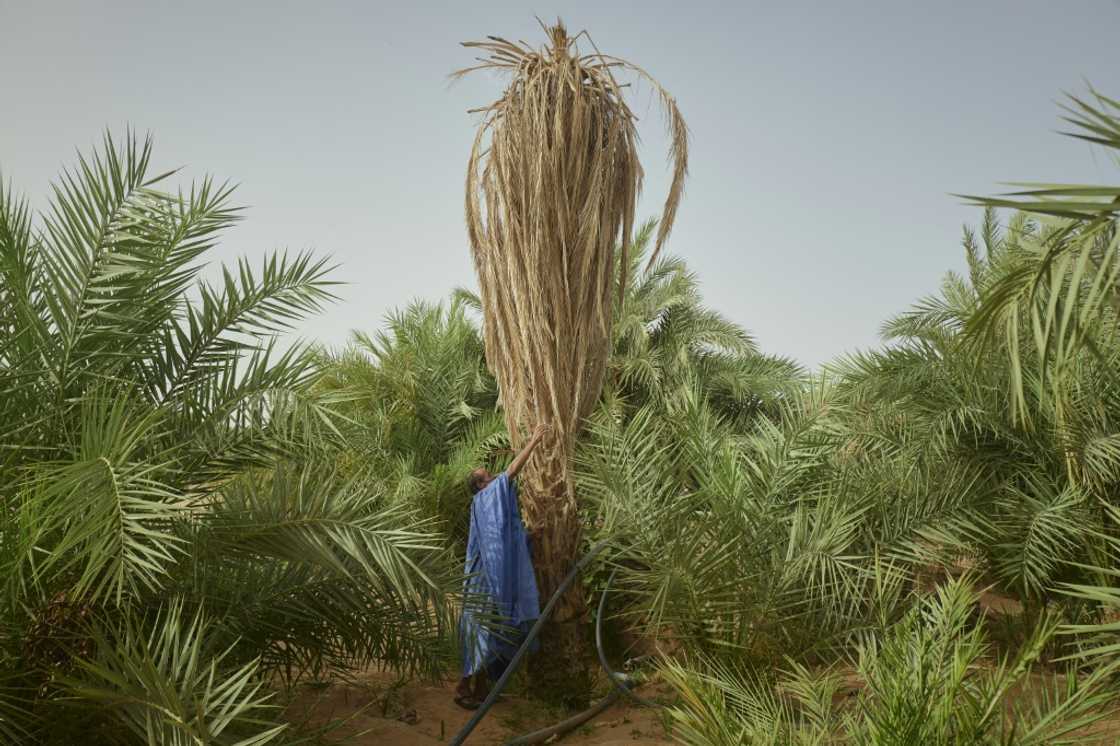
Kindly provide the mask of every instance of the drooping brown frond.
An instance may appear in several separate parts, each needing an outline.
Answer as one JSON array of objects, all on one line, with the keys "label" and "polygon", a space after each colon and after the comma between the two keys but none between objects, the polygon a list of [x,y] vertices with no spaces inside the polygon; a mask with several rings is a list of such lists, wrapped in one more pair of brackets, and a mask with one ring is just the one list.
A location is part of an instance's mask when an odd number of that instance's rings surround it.
[{"label": "drooping brown frond", "polygon": [[[545,28],[549,44],[539,49],[497,37],[464,45],[484,52],[479,65],[453,74],[457,77],[482,68],[507,72],[511,79],[501,98],[480,110],[484,114],[471,152],[466,183],[466,222],[481,289],[487,357],[501,387],[502,400],[513,441],[519,445],[537,423],[549,424],[553,431],[526,472],[528,497],[570,492],[566,471],[577,430],[599,396],[609,349],[616,245],[621,245],[625,268],[643,173],[638,157],[636,118],[626,103],[616,72],[630,72],[656,88],[669,125],[674,175],[650,261],[654,262],[673,225],[687,170],[687,129],[674,99],[641,68],[598,52],[581,56],[574,37],[559,23]],[[527,517],[531,523],[537,511],[527,504]]]}]

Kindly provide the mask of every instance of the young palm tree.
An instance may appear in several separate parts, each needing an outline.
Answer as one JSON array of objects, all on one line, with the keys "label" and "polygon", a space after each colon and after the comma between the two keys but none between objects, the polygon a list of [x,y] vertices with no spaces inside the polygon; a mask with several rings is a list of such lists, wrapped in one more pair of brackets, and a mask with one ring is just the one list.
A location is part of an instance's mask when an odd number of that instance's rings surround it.
[{"label": "young palm tree", "polygon": [[[990,207],[1011,207],[1030,215],[1042,225],[1032,245],[1022,247],[1020,271],[1007,274],[989,291],[983,305],[970,321],[969,330],[981,341],[1003,336],[1012,365],[1011,400],[1020,419],[1028,417],[1023,410],[1028,385],[1039,395],[1051,398],[1061,413],[1069,380],[1078,375],[1079,363],[1085,353],[1104,365],[1110,364],[1100,347],[1115,337],[1120,317],[1120,234],[1117,230],[1117,219],[1120,215],[1120,186],[1100,185],[1035,184],[1033,188],[999,198],[969,198]],[[1120,151],[1120,103],[1093,90],[1090,101],[1071,96],[1063,118],[1076,128],[1069,135],[1103,147],[1114,155]],[[1028,348],[1037,359],[1038,380],[1032,382],[1021,367]]]},{"label": "young palm tree", "polygon": [[[546,599],[557,587],[580,553],[580,520],[569,469],[576,435],[598,399],[610,349],[616,244],[620,244],[625,268],[643,170],[638,161],[636,119],[625,102],[615,74],[628,70],[653,84],[667,113],[675,169],[652,261],[672,228],[687,169],[687,130],[673,98],[636,66],[599,53],[583,55],[560,22],[546,29],[548,45],[539,50],[492,36],[489,41],[466,44],[488,53],[477,68],[508,73],[512,79],[500,99],[485,108],[468,166],[466,205],[468,232],[480,284],[487,360],[498,381],[511,439],[516,449],[539,423],[549,425],[551,433],[530,462],[523,478],[524,517],[532,535],[539,587]],[[582,588],[575,584],[560,604],[544,636],[537,667],[541,695],[577,701],[587,697],[585,654],[579,632],[585,611]]]},{"label": "young palm tree", "polygon": [[[1077,444],[1099,427],[1094,412],[1107,416],[1113,406],[1099,396],[1103,382],[1090,366],[1082,366],[1080,401],[1066,410],[1064,423],[1047,400],[1030,391],[1018,408],[1008,407],[1007,384],[1013,377],[1010,354],[1002,345],[977,346],[966,330],[996,287],[1030,267],[1029,252],[1039,242],[1038,228],[1020,213],[1004,230],[989,208],[978,235],[966,230],[964,245],[970,269],[967,278],[949,273],[939,295],[921,300],[913,309],[888,321],[884,329],[890,348],[848,357],[835,366],[841,402],[869,422],[864,427],[900,444],[879,461],[968,476],[965,489],[948,505],[915,493],[912,519],[908,529],[923,533],[926,546],[971,553],[982,560],[1005,589],[1031,604],[1040,603],[1052,594],[1054,583],[1069,572],[1068,560],[1085,560],[1095,524],[1092,492],[1067,479],[1065,453],[1078,463]],[[1108,482],[1118,474],[1099,471],[1107,464],[1090,456],[1090,465]],[[1021,368],[1033,380],[1040,376],[1033,356]]]},{"label": "young palm tree", "polygon": [[652,264],[645,263],[656,223],[649,221],[642,226],[633,241],[626,266],[620,266],[618,281],[622,295],[615,309],[613,340],[604,397],[622,399],[635,410],[652,401],[665,408],[699,390],[720,415],[746,427],[760,411],[777,417],[782,399],[799,394],[804,382],[801,369],[790,360],[762,354],[746,330],[703,304],[699,280],[680,258],[665,255]]},{"label": "young palm tree", "polygon": [[[1063,585],[1064,591],[1114,613],[1120,602],[1115,566],[1120,497],[1120,381],[1116,373],[1120,360],[1120,229],[1120,185],[1034,184],[1031,188],[998,198],[972,198],[990,207],[1013,207],[1030,216],[1040,227],[1018,245],[1019,271],[1006,273],[990,287],[976,313],[970,318],[967,331],[987,348],[1002,349],[1010,362],[1005,384],[1017,420],[1026,430],[1048,432],[1061,459],[1062,483],[1095,519],[1088,526],[1099,531],[1098,552],[1088,568],[1093,576]],[[1068,97],[1063,119],[1075,128],[1066,134],[1101,147],[1114,157],[1120,150],[1120,102],[1093,90],[1088,98]],[[1097,657],[1116,660],[1118,622],[1107,619],[1073,628],[1079,632],[1097,631],[1103,639],[1092,650]]]},{"label": "young palm tree", "polygon": [[[885,324],[888,348],[851,356],[832,366],[827,384],[789,390],[775,401],[783,416],[741,421],[723,405],[716,386],[702,372],[687,342],[662,333],[662,318],[682,309],[690,320],[705,315],[689,308],[684,278],[636,281],[627,308],[666,308],[616,325],[620,348],[610,365],[621,372],[622,398],[638,403],[637,412],[610,399],[593,417],[576,458],[581,495],[594,513],[596,530],[626,536],[627,561],[618,569],[616,585],[630,601],[622,610],[649,636],[672,636],[687,649],[736,650],[748,656],[793,649],[818,654],[829,645],[836,646],[893,606],[872,600],[877,556],[887,558],[899,571],[968,559],[994,583],[1035,611],[1058,599],[1061,582],[1085,584],[1086,573],[1078,569],[1100,550],[1095,533],[1105,529],[1099,501],[1113,501],[1120,480],[1114,432],[1120,409],[1104,368],[1085,360],[1069,383],[1076,393],[1060,424],[1051,405],[1028,390],[1029,429],[1009,411],[1006,391],[1011,369],[1007,349],[976,346],[964,331],[991,289],[1028,263],[1036,230],[1020,215],[1003,230],[990,210],[977,234],[966,230],[965,247],[971,270],[966,278],[950,273],[938,294]],[[1087,478],[1075,483],[1067,479],[1067,459]],[[1028,379],[1038,378],[1031,354],[1022,368]],[[1114,357],[1116,342],[1102,339],[1097,348]]]},{"label": "young palm tree", "polygon": [[324,261],[272,254],[258,271],[243,260],[210,283],[200,278],[205,256],[239,213],[229,205],[230,190],[205,181],[185,192],[165,192],[149,168],[151,147],[130,137],[121,147],[109,139],[101,150],[62,176],[48,212],[36,220],[26,203],[0,188],[0,579],[0,742],[20,743],[264,744],[287,736],[265,683],[380,663],[435,673],[444,667],[441,642],[448,627],[447,593],[457,576],[439,537],[407,511],[387,504],[378,482],[361,474],[340,475],[333,453],[341,446],[332,394],[315,391],[316,360],[302,344],[278,350],[276,335],[331,297]]},{"label": "young palm tree", "polygon": [[811,746],[838,743],[866,744],[870,746],[994,744],[1102,744],[1112,740],[1102,733],[1093,734],[1093,725],[1116,711],[1114,670],[1101,668],[1085,676],[1073,669],[1045,684],[1032,684],[1040,693],[1023,696],[1045,646],[1058,630],[1052,618],[1042,621],[1016,655],[985,661],[992,651],[983,627],[970,618],[977,597],[965,581],[957,579],[921,601],[896,623],[865,641],[856,652],[856,672],[862,685],[845,697],[843,676],[835,668],[818,670],[793,662],[782,676],[710,662],[697,671],[670,662],[664,673],[681,696],[670,711],[676,739],[690,746],[735,746],[742,743]]},{"label": "young palm tree", "polygon": [[348,446],[340,455],[344,470],[375,474],[392,503],[417,507],[421,513],[438,517],[452,538],[465,544],[469,499],[462,476],[480,464],[491,464],[498,451],[508,450],[505,430],[497,405],[496,383],[486,369],[480,332],[467,310],[475,307],[470,297],[456,296],[446,305],[416,303],[387,317],[385,329],[373,336],[357,332],[346,351],[324,357],[325,374],[317,386],[347,399],[339,408],[347,418],[340,426]]}]

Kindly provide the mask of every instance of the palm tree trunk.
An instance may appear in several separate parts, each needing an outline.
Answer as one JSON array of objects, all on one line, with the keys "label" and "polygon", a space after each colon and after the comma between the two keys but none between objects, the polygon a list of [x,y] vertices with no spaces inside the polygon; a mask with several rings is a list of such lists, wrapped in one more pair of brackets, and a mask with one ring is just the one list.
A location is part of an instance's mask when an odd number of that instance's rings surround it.
[{"label": "palm tree trunk", "polygon": [[[543,458],[530,463],[531,474],[521,501],[523,515],[533,543],[533,559],[542,605],[550,599],[580,557],[581,529],[578,507],[571,484],[566,462]],[[547,702],[569,708],[584,708],[587,704],[591,685],[587,635],[587,606],[582,579],[577,578],[564,593],[542,631],[540,652],[531,660],[530,671],[534,694]],[[546,454],[563,452],[554,446],[543,450]]]}]

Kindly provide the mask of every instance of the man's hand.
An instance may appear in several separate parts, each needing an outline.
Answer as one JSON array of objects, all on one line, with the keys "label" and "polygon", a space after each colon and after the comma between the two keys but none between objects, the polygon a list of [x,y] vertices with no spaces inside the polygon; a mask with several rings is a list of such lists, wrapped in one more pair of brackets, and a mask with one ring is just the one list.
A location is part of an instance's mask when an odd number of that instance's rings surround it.
[{"label": "man's hand", "polygon": [[533,451],[544,437],[553,430],[551,426],[543,423],[536,426],[530,439],[523,449],[515,458],[507,470],[507,474],[511,479],[517,476],[528,460]]}]

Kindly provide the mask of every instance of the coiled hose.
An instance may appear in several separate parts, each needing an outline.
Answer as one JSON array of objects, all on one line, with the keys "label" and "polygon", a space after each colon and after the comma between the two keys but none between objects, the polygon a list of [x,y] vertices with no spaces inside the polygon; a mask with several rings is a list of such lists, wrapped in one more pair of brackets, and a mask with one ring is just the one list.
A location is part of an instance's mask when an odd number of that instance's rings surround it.
[{"label": "coiled hose", "polygon": [[[659,705],[636,694],[630,689],[631,679],[624,674],[614,672],[608,664],[602,645],[602,624],[608,592],[615,575],[612,571],[599,603],[595,627],[596,646],[600,663],[614,687],[610,693],[596,705],[567,719],[547,728],[519,736],[507,741],[506,746],[524,746],[541,743],[554,736],[569,732],[606,710],[623,694],[644,705],[655,706]],[[553,611],[561,596],[589,563],[609,544],[610,540],[602,540],[594,545],[572,568],[553,594],[500,677],[476,712],[450,742],[451,746],[461,746],[497,700],[499,695],[526,655],[531,644],[536,638]]]}]

